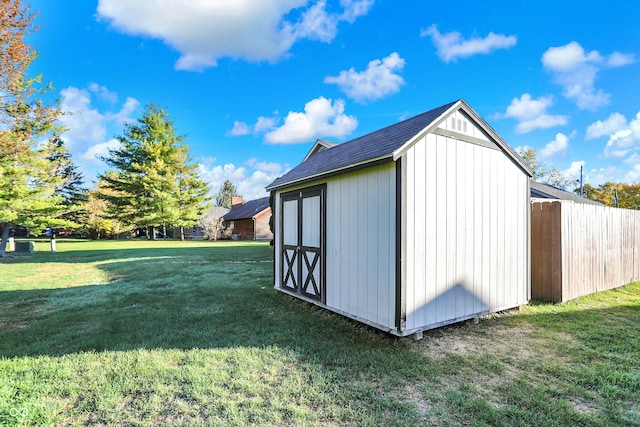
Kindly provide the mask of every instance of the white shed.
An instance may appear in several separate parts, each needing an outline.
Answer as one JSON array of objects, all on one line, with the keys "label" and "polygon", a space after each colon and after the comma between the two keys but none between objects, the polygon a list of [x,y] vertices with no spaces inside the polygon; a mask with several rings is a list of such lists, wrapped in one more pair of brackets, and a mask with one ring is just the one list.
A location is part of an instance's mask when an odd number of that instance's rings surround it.
[{"label": "white shed", "polygon": [[532,172],[523,161],[464,100],[459,100],[336,146],[320,140],[303,162],[268,186],[274,197],[275,288],[395,335],[404,336],[477,316],[526,304],[530,300],[529,181]]}]

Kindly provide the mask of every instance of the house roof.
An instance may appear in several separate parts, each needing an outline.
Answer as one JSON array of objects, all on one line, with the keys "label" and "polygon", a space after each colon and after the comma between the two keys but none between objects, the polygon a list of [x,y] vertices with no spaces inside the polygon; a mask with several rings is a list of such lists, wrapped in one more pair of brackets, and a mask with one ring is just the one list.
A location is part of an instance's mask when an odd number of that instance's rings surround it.
[{"label": "house roof", "polygon": [[269,197],[265,197],[258,199],[248,201],[240,206],[231,209],[228,213],[223,216],[224,221],[238,220],[243,219],[252,218],[270,207],[269,202]]},{"label": "house roof", "polygon": [[341,144],[321,150],[308,157],[300,164],[272,182],[267,188],[268,191],[291,186],[297,183],[319,178],[358,166],[364,166],[378,162],[391,161],[397,160],[408,147],[420,137],[437,125],[452,112],[461,109],[471,116],[522,169],[531,176],[531,170],[524,162],[470,106],[463,100],[457,100],[433,109],[408,119],[383,128]]},{"label": "house roof", "polygon": [[540,198],[564,200],[569,200],[578,203],[600,205],[604,205],[601,203],[578,195],[570,192],[565,191],[547,184],[531,181],[530,185],[531,189],[530,192],[532,198]]},{"label": "house roof", "polygon": [[318,139],[314,144],[303,160],[304,161],[306,160],[313,155],[317,154],[318,152],[323,151],[329,148],[339,145],[339,144],[334,142],[321,139]]}]

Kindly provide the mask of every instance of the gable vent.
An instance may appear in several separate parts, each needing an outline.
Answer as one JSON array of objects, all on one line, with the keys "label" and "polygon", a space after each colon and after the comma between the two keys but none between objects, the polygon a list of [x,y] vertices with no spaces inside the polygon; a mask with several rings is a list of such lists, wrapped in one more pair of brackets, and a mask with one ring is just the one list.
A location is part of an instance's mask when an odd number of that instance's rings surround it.
[{"label": "gable vent", "polygon": [[463,133],[467,133],[467,125],[468,125],[467,121],[459,118],[453,117],[451,117],[451,130],[457,131]]}]

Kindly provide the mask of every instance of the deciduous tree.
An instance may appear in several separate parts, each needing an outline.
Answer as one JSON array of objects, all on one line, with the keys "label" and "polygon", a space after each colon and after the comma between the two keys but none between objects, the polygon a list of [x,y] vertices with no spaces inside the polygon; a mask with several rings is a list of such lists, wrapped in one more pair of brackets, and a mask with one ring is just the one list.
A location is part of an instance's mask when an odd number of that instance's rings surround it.
[{"label": "deciduous tree", "polygon": [[530,147],[519,150],[518,153],[523,159],[528,166],[532,169],[533,173],[532,180],[538,182],[550,185],[563,190],[567,189],[573,181],[572,177],[568,177],[554,166],[549,169],[545,163],[538,160],[536,150]]},{"label": "deciduous tree", "polygon": [[223,216],[228,212],[228,209],[216,206],[211,208],[203,217],[199,222],[199,225],[203,231],[204,238],[208,240],[218,240],[219,238],[230,237],[231,229],[225,229],[224,226]]},{"label": "deciduous tree", "polygon": [[607,182],[596,187],[586,184],[582,187],[584,196],[592,200],[595,200],[609,206],[631,209],[640,209],[640,183],[631,184]]},{"label": "deciduous tree", "polygon": [[29,77],[27,73],[30,65],[37,56],[37,52],[25,42],[25,36],[38,30],[33,23],[35,16],[20,0],[1,0],[0,5],[0,228],[2,237],[0,241],[0,257],[5,257],[9,231],[15,224],[31,228],[66,224],[60,217],[64,209],[61,196],[56,194],[56,188],[64,184],[60,176],[52,174],[56,162],[49,160],[51,153],[48,147],[39,146],[36,140],[55,130],[55,122],[61,113],[57,104],[47,105],[41,99],[50,87],[41,85],[42,76]]}]

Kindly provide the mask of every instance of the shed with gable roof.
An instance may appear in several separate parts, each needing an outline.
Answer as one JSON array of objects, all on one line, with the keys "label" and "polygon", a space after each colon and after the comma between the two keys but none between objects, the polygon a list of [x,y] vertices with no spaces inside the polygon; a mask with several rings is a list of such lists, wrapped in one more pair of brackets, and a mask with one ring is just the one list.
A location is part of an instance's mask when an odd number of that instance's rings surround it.
[{"label": "shed with gable roof", "polygon": [[275,288],[279,290],[398,336],[418,334],[425,330],[525,304],[530,300],[529,183],[532,170],[464,100],[458,100],[338,145],[318,140],[302,163],[267,186],[274,199]]}]

